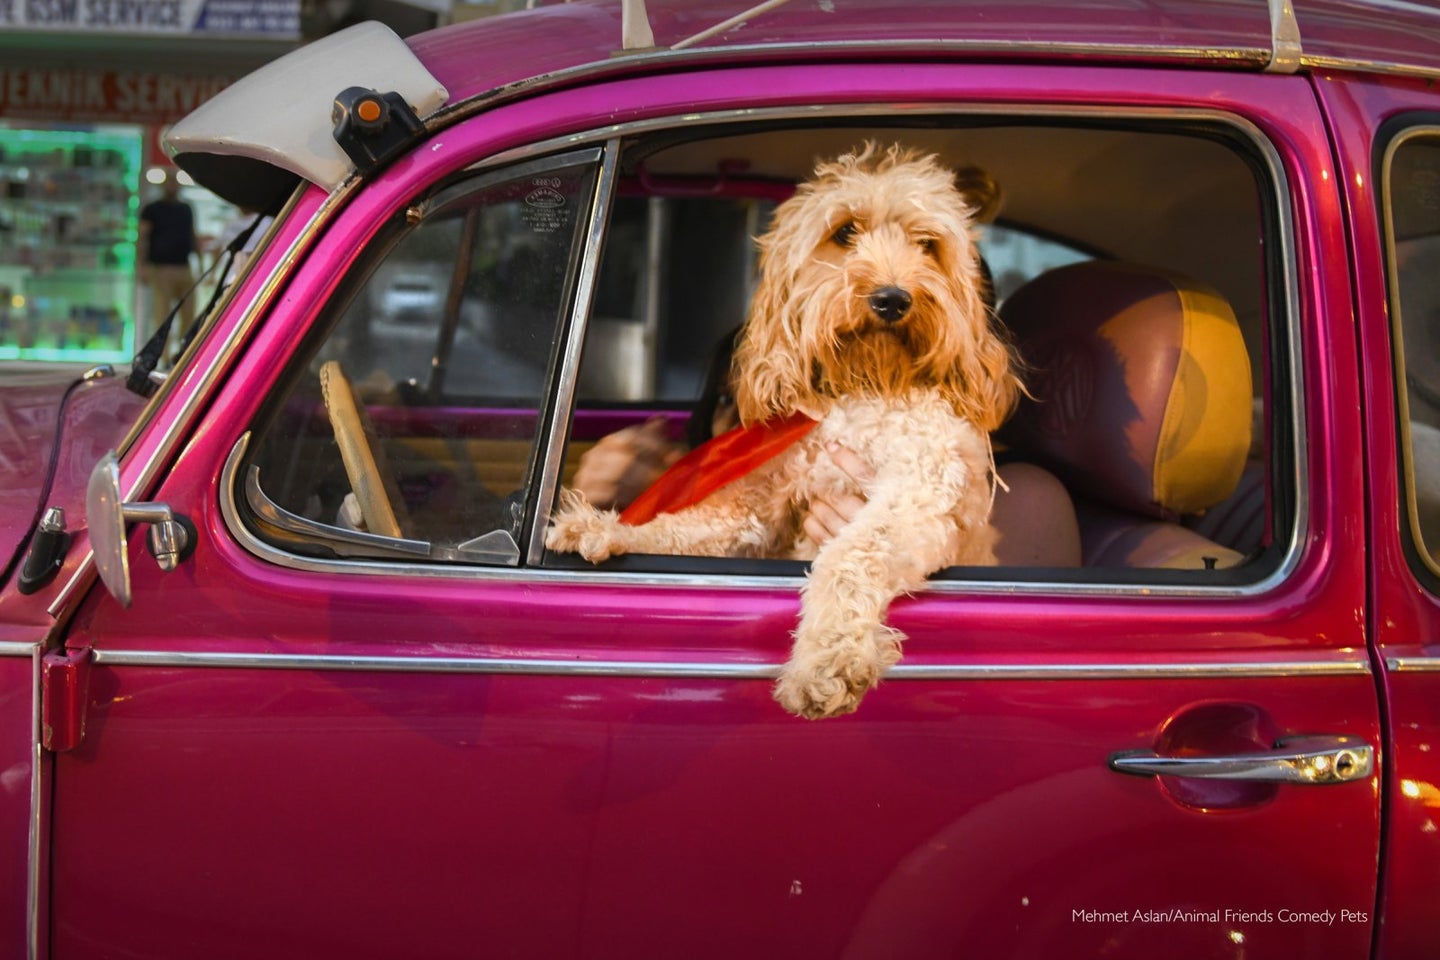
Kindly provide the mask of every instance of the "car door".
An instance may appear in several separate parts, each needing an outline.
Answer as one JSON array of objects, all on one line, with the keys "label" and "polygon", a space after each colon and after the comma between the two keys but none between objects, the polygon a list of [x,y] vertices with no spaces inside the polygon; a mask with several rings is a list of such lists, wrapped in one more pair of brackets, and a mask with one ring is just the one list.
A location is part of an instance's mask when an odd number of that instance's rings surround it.
[{"label": "car door", "polygon": [[1436,440],[1440,417],[1436,402],[1437,323],[1435,261],[1440,224],[1433,190],[1440,164],[1440,102],[1426,86],[1388,80],[1359,83],[1339,78],[1321,88],[1335,124],[1343,179],[1356,223],[1353,242],[1366,388],[1366,422],[1374,551],[1370,574],[1376,605],[1372,632],[1383,674],[1383,696],[1394,741],[1385,783],[1387,843],[1381,950],[1393,956],[1423,956],[1437,933],[1435,810],[1440,801],[1435,785],[1440,775],[1430,754],[1437,725],[1436,642],[1440,635],[1440,568],[1437,564]]},{"label": "car door", "polygon": [[[132,543],[130,607],[96,587],[77,604],[65,647],[87,665],[83,738],[54,757],[50,940],[54,957],[121,956],[911,956],[1367,956],[1374,929],[1380,784],[1363,748],[1382,745],[1368,652],[1357,386],[1334,372],[1353,369],[1347,275],[1315,269],[1342,245],[1335,188],[1307,178],[1328,159],[1323,122],[1302,79],[1080,69],[1045,73],[921,64],[906,70],[765,66],[558,92],[498,107],[446,131],[332,213],[313,187],[297,207],[315,226],[289,228],[299,255],[251,315],[234,306],[197,353],[192,419],[173,458],[142,439],[120,463],[121,482],[193,520],[195,554],[164,573]],[[557,496],[607,214],[618,190],[625,137],[708,124],[805,119],[864,129],[884,104],[925,104],[935,117],[1038,109],[1048,132],[1084,127],[1100,103],[1120,135],[1148,122],[1216,124],[1257,156],[1272,339],[1264,368],[1271,453],[1268,545],[1255,566],[1234,573],[962,571],[894,607],[890,621],[908,635],[905,657],[853,716],[810,723],[787,715],[770,697],[794,625],[803,570],[709,562],[588,568],[540,550],[541,523]],[[409,261],[447,265],[447,300],[428,341],[400,316],[371,316],[369,290]],[[1059,103],[1057,83],[1086,98],[1085,111]]]}]

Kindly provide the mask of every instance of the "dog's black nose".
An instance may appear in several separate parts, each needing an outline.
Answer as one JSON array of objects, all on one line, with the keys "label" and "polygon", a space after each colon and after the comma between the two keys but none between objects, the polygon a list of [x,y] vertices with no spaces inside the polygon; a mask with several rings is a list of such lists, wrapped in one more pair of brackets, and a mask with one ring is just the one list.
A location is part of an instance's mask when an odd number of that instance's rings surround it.
[{"label": "dog's black nose", "polygon": [[869,296],[868,304],[873,313],[882,320],[888,323],[892,323],[902,319],[911,307],[912,299],[909,293],[899,287],[889,286],[878,289]]}]

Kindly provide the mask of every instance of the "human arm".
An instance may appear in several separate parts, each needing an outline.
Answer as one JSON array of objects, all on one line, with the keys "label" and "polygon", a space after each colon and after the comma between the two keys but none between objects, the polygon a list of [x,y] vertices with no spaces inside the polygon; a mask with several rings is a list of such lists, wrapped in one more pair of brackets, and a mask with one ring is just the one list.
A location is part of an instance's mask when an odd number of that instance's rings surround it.
[{"label": "human arm", "polygon": [[653,417],[644,423],[624,428],[604,437],[581,456],[579,465],[570,487],[583,495],[590,504],[602,509],[620,509],[626,506],[648,487],[684,453],[683,448],[669,440],[666,420],[662,417]]}]

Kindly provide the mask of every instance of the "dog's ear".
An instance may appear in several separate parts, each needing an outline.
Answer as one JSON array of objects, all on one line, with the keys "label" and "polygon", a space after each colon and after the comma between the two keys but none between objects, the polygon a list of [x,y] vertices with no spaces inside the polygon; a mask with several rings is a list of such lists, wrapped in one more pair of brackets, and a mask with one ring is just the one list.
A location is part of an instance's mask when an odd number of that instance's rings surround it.
[{"label": "dog's ear", "polygon": [[971,210],[971,219],[976,223],[990,223],[994,221],[1003,205],[1004,195],[1001,185],[987,170],[977,166],[967,166],[955,171],[955,186]]},{"label": "dog's ear", "polygon": [[951,295],[957,308],[957,324],[951,335],[960,338],[953,351],[954,361],[949,367],[950,375],[940,384],[961,414],[987,432],[997,429],[1010,416],[1023,388],[1019,378],[1020,361],[989,307],[984,294],[985,283],[973,243],[951,244],[951,259],[946,271]]},{"label": "dog's ear", "polygon": [[761,240],[760,277],[735,354],[732,371],[734,393],[741,422],[748,425],[793,412],[804,384],[808,382],[790,313],[791,301],[787,270],[773,261],[779,255],[768,237]]}]

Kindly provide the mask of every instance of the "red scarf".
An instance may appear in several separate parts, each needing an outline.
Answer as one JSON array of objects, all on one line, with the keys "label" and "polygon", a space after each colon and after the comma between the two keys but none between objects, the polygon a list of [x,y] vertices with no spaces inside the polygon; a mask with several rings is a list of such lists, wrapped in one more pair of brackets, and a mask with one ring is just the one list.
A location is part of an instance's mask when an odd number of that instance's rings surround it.
[{"label": "red scarf", "polygon": [[788,416],[769,420],[747,427],[737,427],[699,446],[677,461],[620,514],[620,521],[633,526],[645,523],[659,514],[674,512],[700,502],[719,489],[744,476],[784,451],[811,431],[818,422],[801,413],[795,413]]}]

